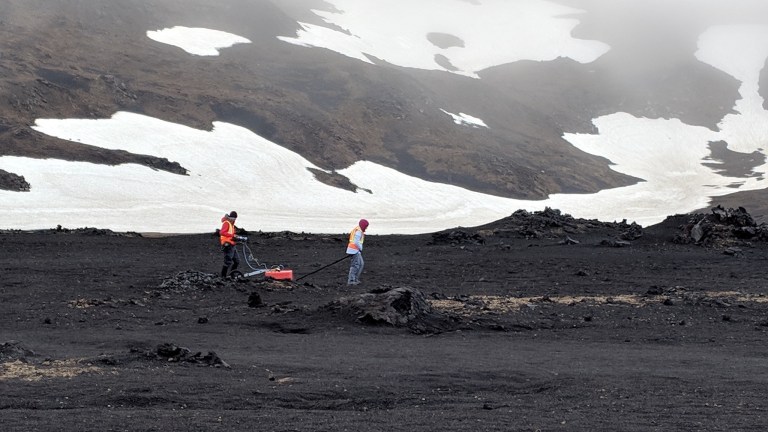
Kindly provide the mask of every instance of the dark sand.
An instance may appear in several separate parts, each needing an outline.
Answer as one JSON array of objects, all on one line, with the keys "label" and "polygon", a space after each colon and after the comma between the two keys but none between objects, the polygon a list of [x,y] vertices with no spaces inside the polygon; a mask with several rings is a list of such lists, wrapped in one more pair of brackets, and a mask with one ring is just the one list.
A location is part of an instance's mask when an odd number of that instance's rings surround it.
[{"label": "dark sand", "polygon": [[[508,223],[454,231],[443,236],[376,236],[374,220],[366,244],[363,284],[346,287],[347,260],[294,283],[266,282],[259,276],[237,283],[217,279],[221,258],[215,237],[209,234],[162,237],[129,237],[107,232],[7,232],[0,234],[0,416],[3,431],[91,430],[450,431],[726,431],[766,430],[768,298],[765,294],[766,243],[737,242],[738,250],[672,243],[678,232],[676,222],[652,227],[623,247],[617,247],[618,232],[601,225],[560,226],[529,240]],[[249,244],[261,262],[291,268],[298,278],[344,255],[344,236],[251,232]],[[407,287],[424,294],[432,310],[401,326],[364,323],[330,304],[343,297]],[[169,361],[164,343],[189,349]],[[206,282],[178,286],[199,273],[212,274]],[[559,244],[568,236],[579,244]]]}]

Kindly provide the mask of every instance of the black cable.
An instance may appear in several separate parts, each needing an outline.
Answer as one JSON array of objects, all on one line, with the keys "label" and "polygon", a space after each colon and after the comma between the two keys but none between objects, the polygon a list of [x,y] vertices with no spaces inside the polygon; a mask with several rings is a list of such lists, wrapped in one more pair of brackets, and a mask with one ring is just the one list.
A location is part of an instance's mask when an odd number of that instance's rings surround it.
[{"label": "black cable", "polygon": [[339,262],[350,257],[352,255],[346,254],[345,256],[329,264],[303,276],[297,279],[296,278],[296,282],[308,276],[318,272]]}]

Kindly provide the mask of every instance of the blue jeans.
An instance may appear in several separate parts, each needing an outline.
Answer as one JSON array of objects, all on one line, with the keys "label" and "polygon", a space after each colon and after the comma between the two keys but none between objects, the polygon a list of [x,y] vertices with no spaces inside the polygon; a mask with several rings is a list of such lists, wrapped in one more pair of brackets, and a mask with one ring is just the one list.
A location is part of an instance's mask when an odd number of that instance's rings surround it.
[{"label": "blue jeans", "polygon": [[364,265],[364,261],[361,253],[357,253],[352,255],[349,272],[348,279],[348,283],[360,283],[360,276],[363,270]]}]

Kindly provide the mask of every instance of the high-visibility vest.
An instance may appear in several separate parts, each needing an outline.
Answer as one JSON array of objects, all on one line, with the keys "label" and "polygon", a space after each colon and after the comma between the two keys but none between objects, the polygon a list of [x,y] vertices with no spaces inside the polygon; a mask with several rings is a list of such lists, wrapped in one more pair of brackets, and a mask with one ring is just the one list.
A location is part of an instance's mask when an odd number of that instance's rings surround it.
[{"label": "high-visibility vest", "polygon": [[350,233],[348,244],[348,248],[354,249],[355,250],[359,250],[357,244],[355,244],[354,240],[357,232],[361,230],[360,244],[362,245],[364,241],[365,234],[358,225]]},{"label": "high-visibility vest", "polygon": [[228,243],[235,245],[235,242],[233,238],[235,234],[235,230],[234,225],[231,221],[225,220],[223,226],[226,226],[226,230],[220,231],[220,242],[222,246]]}]

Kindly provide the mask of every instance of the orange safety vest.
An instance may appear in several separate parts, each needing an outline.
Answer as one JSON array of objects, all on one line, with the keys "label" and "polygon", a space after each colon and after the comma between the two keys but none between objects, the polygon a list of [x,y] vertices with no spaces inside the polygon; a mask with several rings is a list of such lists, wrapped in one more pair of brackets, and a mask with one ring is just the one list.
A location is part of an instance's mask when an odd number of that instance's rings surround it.
[{"label": "orange safety vest", "polygon": [[[350,233],[350,234],[348,242],[348,248],[354,249],[355,250],[359,250],[358,246],[355,244],[354,239],[357,231],[362,231],[360,227],[356,226]],[[365,233],[363,231],[360,238],[360,244],[362,245],[364,242]]]},{"label": "orange safety vest", "polygon": [[222,228],[226,227],[226,230],[220,230],[220,242],[223,247],[226,244],[235,244],[234,238],[235,232],[234,224],[228,220],[223,220],[224,224]]}]

